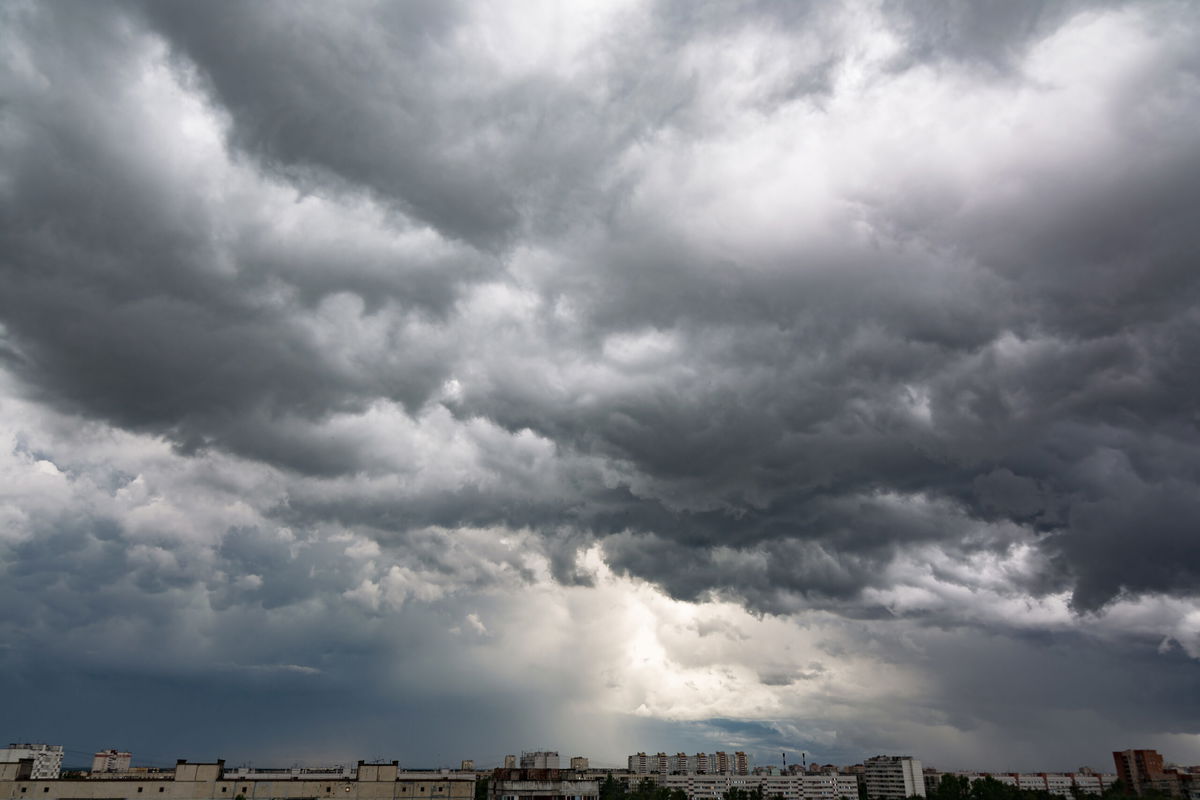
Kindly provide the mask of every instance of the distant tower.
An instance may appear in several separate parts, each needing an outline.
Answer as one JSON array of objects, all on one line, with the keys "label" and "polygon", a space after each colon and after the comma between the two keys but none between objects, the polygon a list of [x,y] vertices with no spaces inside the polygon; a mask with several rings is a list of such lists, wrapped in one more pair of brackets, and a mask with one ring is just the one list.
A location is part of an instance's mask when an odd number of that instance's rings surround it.
[{"label": "distant tower", "polygon": [[119,751],[115,749],[104,750],[94,754],[91,770],[94,773],[123,772],[130,770],[131,760],[131,753],[124,751]]},{"label": "distant tower", "polygon": [[516,769],[517,765],[517,757],[514,755],[506,755],[504,758],[504,769]]}]

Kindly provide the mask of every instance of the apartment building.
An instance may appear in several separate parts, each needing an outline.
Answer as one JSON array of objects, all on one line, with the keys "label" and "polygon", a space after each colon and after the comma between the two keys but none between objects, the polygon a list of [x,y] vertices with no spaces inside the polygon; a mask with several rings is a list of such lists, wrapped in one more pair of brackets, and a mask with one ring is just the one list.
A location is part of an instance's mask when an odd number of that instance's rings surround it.
[{"label": "apartment building", "polygon": [[31,777],[36,779],[45,780],[57,779],[61,773],[64,750],[61,745],[53,745],[42,743],[13,743],[4,749],[0,749],[0,763],[15,763],[27,760],[31,761]]},{"label": "apartment building", "polygon": [[731,788],[749,792],[762,787],[764,796],[770,800],[777,798],[781,800],[858,800],[858,782],[856,776],[840,774],[760,775],[716,775],[690,773],[688,774],[645,775],[659,786],[672,790],[680,789],[692,800],[720,800]]},{"label": "apartment building", "polygon": [[119,751],[115,749],[111,749],[103,751],[96,752],[93,757],[91,772],[95,773],[124,772],[129,770],[131,766],[131,753],[126,751]]},{"label": "apartment building", "polygon": [[748,775],[750,771],[750,759],[746,753],[739,751],[731,754],[723,751],[719,751],[713,754],[698,753],[694,755],[679,753],[669,756],[662,752],[652,755],[640,752],[627,757],[627,768],[631,773],[639,775],[695,774],[717,774]]},{"label": "apartment building", "polygon": [[963,772],[943,773],[936,770],[924,770],[926,796],[936,788],[945,774],[965,778],[971,782],[987,778],[1009,785],[1026,789],[1044,791],[1064,797],[1072,797],[1077,793],[1092,794],[1099,795],[1116,781],[1116,775],[1104,775],[1093,772],[1057,773],[993,773]]},{"label": "apartment building", "polygon": [[914,795],[926,797],[925,782],[921,762],[910,756],[893,756],[881,755],[865,760],[864,765],[864,782],[869,800],[903,800]]}]

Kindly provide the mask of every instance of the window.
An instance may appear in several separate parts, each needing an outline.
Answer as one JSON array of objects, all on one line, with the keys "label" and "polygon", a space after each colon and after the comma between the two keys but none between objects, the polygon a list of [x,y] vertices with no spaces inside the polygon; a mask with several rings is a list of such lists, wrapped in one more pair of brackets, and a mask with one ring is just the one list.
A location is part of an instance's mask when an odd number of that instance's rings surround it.
[{"label": "window", "polygon": [[164,787],[159,787],[158,790],[159,794],[160,793],[164,792]]},{"label": "window", "polygon": [[222,787],[221,790],[222,793],[226,793],[227,791],[227,787]]},{"label": "window", "polygon": [[44,787],[43,790],[44,793],[48,793],[50,787],[46,786],[48,787]]},{"label": "window", "polygon": [[138,793],[142,793],[144,787],[140,787],[140,785],[137,789],[137,791]]}]

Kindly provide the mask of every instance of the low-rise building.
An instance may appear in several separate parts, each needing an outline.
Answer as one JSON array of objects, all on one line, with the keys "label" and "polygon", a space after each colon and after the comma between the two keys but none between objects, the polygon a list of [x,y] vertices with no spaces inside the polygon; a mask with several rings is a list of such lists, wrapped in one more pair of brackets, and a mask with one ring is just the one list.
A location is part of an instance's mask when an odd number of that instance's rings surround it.
[{"label": "low-rise building", "polygon": [[856,776],[833,773],[829,774],[778,775],[760,774],[742,776],[738,775],[710,775],[697,773],[679,774],[634,776],[634,782],[647,779],[666,789],[683,791],[690,800],[719,800],[732,789],[751,792],[761,787],[766,800],[856,800],[858,796],[858,782]]},{"label": "low-rise building", "polygon": [[492,776],[488,783],[488,800],[599,800],[599,780],[575,777],[573,773],[556,769],[498,769],[493,771]]},{"label": "low-rise building", "polygon": [[232,769],[227,775],[222,761],[207,763],[190,763],[181,759],[172,772],[118,775],[107,780],[69,779],[35,779],[30,774],[31,759],[11,764],[0,764],[0,800],[175,800],[236,800],[239,796],[245,800],[453,800],[474,800],[475,776],[469,773],[400,771],[396,762],[385,764],[358,763],[355,777],[317,777],[313,774],[238,773]]},{"label": "low-rise building", "polygon": [[555,770],[559,769],[559,754],[554,751],[533,751],[531,752],[522,752],[520,760],[520,769],[525,770]]},{"label": "low-rise building", "polygon": [[924,775],[927,796],[935,790],[946,774],[972,782],[984,779],[991,779],[1007,785],[1029,790],[1043,791],[1064,797],[1072,797],[1077,793],[1098,795],[1115,782],[1115,775],[1100,775],[1093,771],[1070,773],[996,773],[960,772],[944,773],[936,770],[926,769]]}]

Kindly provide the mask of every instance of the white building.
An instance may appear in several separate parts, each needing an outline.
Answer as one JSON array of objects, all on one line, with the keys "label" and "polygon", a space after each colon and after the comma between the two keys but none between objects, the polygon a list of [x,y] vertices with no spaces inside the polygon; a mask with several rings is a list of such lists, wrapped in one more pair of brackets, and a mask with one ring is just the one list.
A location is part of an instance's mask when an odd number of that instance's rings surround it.
[{"label": "white building", "polygon": [[[1116,775],[1102,775],[1091,772],[1065,773],[1000,773],[954,772],[949,774],[964,778],[971,782],[990,778],[1006,785],[1020,787],[1021,789],[1046,791],[1052,794],[1064,797],[1072,797],[1075,793],[1094,794],[1099,795],[1116,781]],[[926,781],[926,788],[937,785],[944,773],[934,773],[928,775],[933,781]]]},{"label": "white building", "polygon": [[107,772],[124,772],[129,770],[131,765],[131,753],[114,749],[104,750],[94,754],[91,770],[92,773]]},{"label": "white building", "polygon": [[357,765],[346,765],[274,768],[245,766],[223,770],[223,774],[229,779],[238,780],[339,780],[344,781],[357,779]]},{"label": "white building", "polygon": [[670,790],[679,789],[685,792],[690,800],[720,800],[731,788],[749,792],[761,786],[765,798],[771,800],[778,798],[785,800],[858,800],[857,776],[840,774],[796,775],[715,775],[691,773],[649,776],[660,786]]},{"label": "white building", "polygon": [[882,755],[867,759],[864,763],[864,780],[869,800],[903,800],[914,795],[922,797],[926,796],[923,768],[920,761],[908,756],[886,756]]},{"label": "white building", "polygon": [[844,798],[851,800],[858,800],[858,781],[857,776],[837,773],[825,773],[823,774],[809,774],[797,776],[801,779],[803,786],[803,794],[804,800],[840,800]]},{"label": "white building", "polygon": [[31,778],[35,780],[51,780],[60,778],[63,756],[63,747],[59,745],[52,745],[41,743],[12,743],[8,748],[0,750],[0,762],[16,762],[30,758],[33,762]]}]

